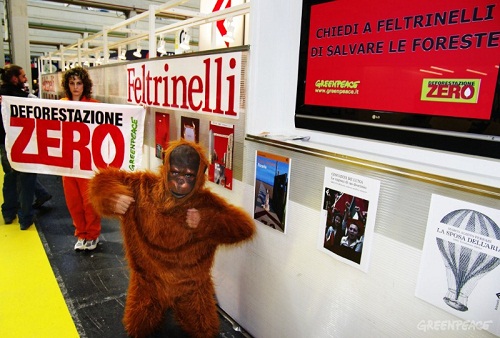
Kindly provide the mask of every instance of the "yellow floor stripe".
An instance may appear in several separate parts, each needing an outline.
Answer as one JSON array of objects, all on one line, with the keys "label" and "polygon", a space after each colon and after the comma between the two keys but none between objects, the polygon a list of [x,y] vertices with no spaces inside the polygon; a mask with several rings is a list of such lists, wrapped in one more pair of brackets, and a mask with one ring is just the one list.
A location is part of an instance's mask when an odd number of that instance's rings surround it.
[{"label": "yellow floor stripe", "polygon": [[[79,336],[47,257],[42,243],[34,226],[22,232],[17,221],[10,225],[3,224],[3,219],[0,214],[0,338],[43,338],[64,337],[70,338]],[[3,184],[3,172],[0,176],[0,188]],[[4,202],[0,192],[0,204]]]}]

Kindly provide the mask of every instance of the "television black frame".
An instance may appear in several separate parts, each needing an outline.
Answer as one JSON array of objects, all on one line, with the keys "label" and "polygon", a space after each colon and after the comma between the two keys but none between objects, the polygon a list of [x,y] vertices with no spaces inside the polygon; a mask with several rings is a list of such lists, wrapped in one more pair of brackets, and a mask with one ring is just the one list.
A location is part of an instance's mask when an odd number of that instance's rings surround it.
[{"label": "television black frame", "polygon": [[[486,120],[394,112],[351,108],[310,105],[305,104],[305,94],[309,39],[310,15],[310,10],[313,5],[337,1],[335,0],[303,0],[297,86],[295,114],[294,120],[296,128],[311,130],[394,143],[491,158],[500,159],[500,70],[498,74],[490,120]],[[430,122],[436,122],[441,126],[446,125],[447,129],[440,129],[430,126]],[[492,134],[486,134],[479,131],[488,128],[494,129],[496,133]],[[468,131],[463,130],[464,124],[468,126]]]}]

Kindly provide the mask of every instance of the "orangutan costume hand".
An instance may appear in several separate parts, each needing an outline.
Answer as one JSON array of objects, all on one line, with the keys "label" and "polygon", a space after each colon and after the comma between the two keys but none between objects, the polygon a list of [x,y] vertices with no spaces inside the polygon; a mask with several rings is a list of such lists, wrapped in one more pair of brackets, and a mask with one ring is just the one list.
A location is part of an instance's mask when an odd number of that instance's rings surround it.
[{"label": "orangutan costume hand", "polygon": [[197,143],[180,140],[172,143],[165,153],[165,161],[158,174],[150,171],[128,172],[112,168],[102,169],[90,182],[90,193],[92,202],[97,212],[104,216],[119,217],[124,240],[125,253],[130,269],[130,278],[123,322],[128,333],[131,337],[145,337],[155,332],[161,325],[167,310],[172,309],[175,319],[184,330],[193,337],[216,337],[219,332],[219,321],[216,306],[215,293],[211,272],[217,245],[237,243],[251,238],[255,231],[255,221],[242,209],[232,205],[205,187],[205,173],[208,163],[202,149]]},{"label": "orangutan costume hand", "polygon": [[111,197],[115,206],[113,211],[117,214],[122,215],[127,211],[131,203],[135,201],[133,197],[125,195],[119,194],[118,194]]}]

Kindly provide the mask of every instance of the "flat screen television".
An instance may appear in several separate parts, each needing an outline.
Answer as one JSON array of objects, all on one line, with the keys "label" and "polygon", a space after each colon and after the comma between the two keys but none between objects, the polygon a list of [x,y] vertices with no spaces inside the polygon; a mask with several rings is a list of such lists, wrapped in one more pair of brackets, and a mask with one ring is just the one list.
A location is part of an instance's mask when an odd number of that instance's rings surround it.
[{"label": "flat screen television", "polygon": [[494,158],[500,158],[499,64],[500,60],[500,4],[498,0],[383,1],[363,0],[303,0],[295,123],[296,128],[307,129]]}]

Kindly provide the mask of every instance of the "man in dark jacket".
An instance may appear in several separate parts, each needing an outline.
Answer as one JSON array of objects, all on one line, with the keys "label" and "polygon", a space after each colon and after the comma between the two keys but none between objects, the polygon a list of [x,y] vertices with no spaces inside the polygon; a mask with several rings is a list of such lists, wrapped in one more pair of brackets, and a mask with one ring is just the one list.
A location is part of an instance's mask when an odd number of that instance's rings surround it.
[{"label": "man in dark jacket", "polygon": [[[4,172],[3,195],[4,202],[1,208],[5,224],[12,224],[18,214],[19,222],[21,230],[26,230],[34,223],[34,214],[33,203],[37,181],[37,174],[21,172],[13,170],[9,162],[5,146],[5,140],[6,134],[2,119],[0,119],[0,149],[1,161]],[[0,70],[1,77],[0,96],[7,96],[28,97],[29,93],[24,90],[27,79],[24,69],[19,66],[10,63]],[[43,193],[45,200],[50,196],[45,190]],[[40,185],[39,188],[44,190]]]}]

